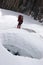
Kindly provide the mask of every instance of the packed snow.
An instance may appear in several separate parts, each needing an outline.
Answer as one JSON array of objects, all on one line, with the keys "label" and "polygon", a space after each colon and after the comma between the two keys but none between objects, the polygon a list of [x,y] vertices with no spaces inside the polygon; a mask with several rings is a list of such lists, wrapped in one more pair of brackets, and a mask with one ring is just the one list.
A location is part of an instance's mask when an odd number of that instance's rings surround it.
[{"label": "packed snow", "polygon": [[[21,15],[21,13],[14,12],[2,9],[0,9],[0,65],[30,65],[28,64],[33,65],[43,65],[43,26],[42,25],[43,23],[39,23],[38,21],[32,20],[34,19],[30,16],[29,16],[22,14],[23,15],[24,19],[23,21],[24,21],[21,27],[21,29],[17,29],[16,27],[18,23],[17,18],[20,13]],[[18,56],[15,56],[16,55]]]}]

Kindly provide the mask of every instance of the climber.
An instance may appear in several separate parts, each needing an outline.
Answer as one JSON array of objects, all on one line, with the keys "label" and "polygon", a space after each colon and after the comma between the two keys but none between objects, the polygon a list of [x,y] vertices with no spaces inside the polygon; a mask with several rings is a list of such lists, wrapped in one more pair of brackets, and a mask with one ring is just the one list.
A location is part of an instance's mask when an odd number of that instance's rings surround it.
[{"label": "climber", "polygon": [[20,15],[18,17],[18,23],[17,28],[21,28],[21,24],[23,23],[23,17],[24,16]]}]

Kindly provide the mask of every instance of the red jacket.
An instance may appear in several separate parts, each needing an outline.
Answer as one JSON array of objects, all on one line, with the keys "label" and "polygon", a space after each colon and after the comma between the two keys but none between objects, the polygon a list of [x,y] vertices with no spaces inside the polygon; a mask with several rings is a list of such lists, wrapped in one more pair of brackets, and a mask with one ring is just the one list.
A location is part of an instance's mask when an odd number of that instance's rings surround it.
[{"label": "red jacket", "polygon": [[18,17],[18,22],[23,22],[23,17],[24,16],[20,15]]}]

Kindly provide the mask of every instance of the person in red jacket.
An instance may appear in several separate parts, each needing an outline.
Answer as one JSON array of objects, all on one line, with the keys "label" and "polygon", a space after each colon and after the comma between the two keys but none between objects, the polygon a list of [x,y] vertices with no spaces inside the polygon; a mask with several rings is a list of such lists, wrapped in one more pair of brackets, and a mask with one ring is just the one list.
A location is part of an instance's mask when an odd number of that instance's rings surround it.
[{"label": "person in red jacket", "polygon": [[21,28],[21,24],[23,23],[23,17],[24,16],[20,15],[18,17],[18,23],[17,28]]}]

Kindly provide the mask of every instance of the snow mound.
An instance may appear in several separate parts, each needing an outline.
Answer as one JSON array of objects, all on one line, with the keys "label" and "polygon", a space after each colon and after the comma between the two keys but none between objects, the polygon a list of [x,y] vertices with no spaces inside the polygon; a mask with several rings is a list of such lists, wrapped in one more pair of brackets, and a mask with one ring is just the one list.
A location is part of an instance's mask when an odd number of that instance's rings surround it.
[{"label": "snow mound", "polygon": [[[43,43],[43,41],[42,40],[40,40],[40,37],[36,33],[31,33],[21,29],[21,30],[20,29],[16,29],[17,28],[9,29],[9,30],[5,30],[3,32],[1,30],[0,35],[1,35],[0,37],[2,38],[2,43],[6,49],[7,48],[8,51],[10,51],[11,53],[15,55],[19,55],[19,56],[27,56],[27,57],[31,57],[31,58],[38,58],[38,59],[43,57],[43,50],[42,50],[43,49],[42,43]],[[39,45],[39,44],[41,44]],[[25,34],[26,33],[26,34]],[[36,40],[37,40],[37,41]],[[36,41],[36,42],[35,41]],[[37,53],[37,54],[36,53]]]}]

